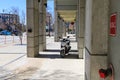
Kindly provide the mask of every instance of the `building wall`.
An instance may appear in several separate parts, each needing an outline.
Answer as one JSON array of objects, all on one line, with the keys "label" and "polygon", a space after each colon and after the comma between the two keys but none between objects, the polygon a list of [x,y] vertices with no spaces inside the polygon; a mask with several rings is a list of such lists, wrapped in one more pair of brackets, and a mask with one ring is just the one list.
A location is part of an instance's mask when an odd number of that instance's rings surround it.
[{"label": "building wall", "polygon": [[91,26],[92,18],[91,20],[92,16],[91,18],[92,12],[92,0],[86,0],[86,20],[85,18],[86,22],[85,20],[86,27],[85,36],[85,42],[88,42],[86,43],[85,44],[85,45],[90,51],[91,53],[91,34],[92,36],[91,31]]},{"label": "building wall", "polygon": [[4,13],[0,13],[0,23],[9,24],[15,24],[20,23],[19,20],[19,16],[15,14],[10,14]]},{"label": "building wall", "polygon": [[20,23],[19,16],[20,15],[12,14],[4,13],[0,13],[0,28],[4,30],[5,28],[6,30],[8,26],[11,26],[14,31],[15,29],[15,25],[18,25]]},{"label": "building wall", "polygon": [[48,26],[52,24],[52,17],[51,13],[47,12],[46,15],[46,25]]},{"label": "building wall", "polygon": [[[85,36],[85,43],[86,41],[85,46],[91,53],[91,17],[92,11],[91,13],[92,5],[92,0],[86,0],[86,20],[85,18],[86,22],[85,20],[86,27]],[[85,75],[86,79],[84,80],[90,80],[90,64],[91,64],[89,52],[85,49],[85,67],[86,71],[85,69]]]},{"label": "building wall", "polygon": [[109,63],[112,63],[114,67],[114,75],[115,73],[114,78],[115,76],[114,80],[120,80],[120,0],[110,0],[110,15],[113,13],[117,13],[117,31],[116,36],[112,37],[113,36],[109,36]]},{"label": "building wall", "polygon": [[[105,68],[106,70],[107,66],[107,60],[108,56],[107,58],[108,50],[108,24],[109,18],[108,20],[109,6],[109,0],[86,0],[86,17],[85,22],[86,20],[85,25],[85,68],[86,80],[101,80],[101,79],[98,72],[100,70],[98,69]],[[104,79],[107,80],[109,79]]]}]

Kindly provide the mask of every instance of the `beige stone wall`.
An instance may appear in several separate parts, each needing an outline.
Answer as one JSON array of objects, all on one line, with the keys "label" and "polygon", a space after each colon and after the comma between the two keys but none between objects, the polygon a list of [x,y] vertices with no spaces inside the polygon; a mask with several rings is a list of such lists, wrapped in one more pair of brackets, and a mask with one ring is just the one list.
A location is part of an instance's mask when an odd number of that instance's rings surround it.
[{"label": "beige stone wall", "polygon": [[[86,12],[85,33],[85,71],[87,80],[100,80],[101,78],[99,76],[98,71],[101,67],[102,68],[106,69],[108,66],[107,61],[108,55],[107,57],[108,53],[108,28],[109,22],[108,24],[109,18],[108,19],[109,9],[109,0],[86,0]],[[105,80],[107,80],[106,78]]]}]

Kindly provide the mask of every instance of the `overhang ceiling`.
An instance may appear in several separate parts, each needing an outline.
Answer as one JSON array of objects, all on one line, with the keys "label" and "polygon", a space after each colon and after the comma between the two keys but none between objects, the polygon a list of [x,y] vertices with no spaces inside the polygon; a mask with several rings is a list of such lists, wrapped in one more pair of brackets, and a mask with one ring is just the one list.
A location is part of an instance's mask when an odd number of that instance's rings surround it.
[{"label": "overhang ceiling", "polygon": [[64,21],[69,22],[74,22],[76,17],[77,4],[77,0],[56,0],[56,10],[61,18],[63,18]]}]

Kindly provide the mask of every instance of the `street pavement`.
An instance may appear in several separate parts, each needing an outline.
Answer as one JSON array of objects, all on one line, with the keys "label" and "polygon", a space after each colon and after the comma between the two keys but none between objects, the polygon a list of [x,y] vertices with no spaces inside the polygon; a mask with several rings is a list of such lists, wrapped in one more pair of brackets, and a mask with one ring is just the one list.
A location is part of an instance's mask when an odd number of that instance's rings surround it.
[{"label": "street pavement", "polygon": [[77,44],[75,41],[75,38],[71,36],[71,44],[72,48],[70,54],[64,58],[61,58],[59,54],[60,46],[60,42],[54,42],[54,38],[52,37],[46,37],[46,40],[47,50],[43,52],[39,52],[40,55],[38,57],[34,58],[28,58],[26,55],[26,41],[24,41],[23,45],[20,45],[20,43],[12,44],[8,46],[4,47],[0,47],[0,80],[84,80],[84,59],[78,59]]}]

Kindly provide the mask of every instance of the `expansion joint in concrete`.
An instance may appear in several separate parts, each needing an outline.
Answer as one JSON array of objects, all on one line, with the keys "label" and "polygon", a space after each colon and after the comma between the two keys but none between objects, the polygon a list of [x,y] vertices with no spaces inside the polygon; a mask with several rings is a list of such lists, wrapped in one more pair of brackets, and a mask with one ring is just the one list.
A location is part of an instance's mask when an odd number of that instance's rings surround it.
[{"label": "expansion joint in concrete", "polygon": [[39,46],[40,45],[37,45],[33,46],[28,46],[28,48],[34,48]]},{"label": "expansion joint in concrete", "polygon": [[79,37],[78,35],[78,38],[85,38],[83,37]]},{"label": "expansion joint in concrete", "polygon": [[28,38],[32,38],[39,37],[39,35],[37,36],[28,36]]},{"label": "expansion joint in concrete", "polygon": [[78,47],[78,49],[84,49],[84,47]]},{"label": "expansion joint in concrete", "polygon": [[44,42],[40,42],[39,44],[42,45],[40,44],[44,44]]},{"label": "expansion joint in concrete", "polygon": [[44,35],[39,35],[39,38],[41,36],[42,37]]},{"label": "expansion joint in concrete", "polygon": [[35,11],[35,8],[31,7],[28,7],[27,10],[32,9],[33,10],[34,9]]},{"label": "expansion joint in concrete", "polygon": [[106,54],[93,54],[89,51],[87,47],[85,47],[85,48],[89,54],[89,55],[94,56],[109,56]]},{"label": "expansion joint in concrete", "polygon": [[81,8],[85,9],[85,7],[80,7],[81,10]]},{"label": "expansion joint in concrete", "polygon": [[43,15],[43,12],[40,12],[38,13]]}]

